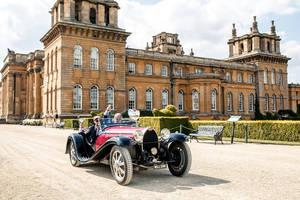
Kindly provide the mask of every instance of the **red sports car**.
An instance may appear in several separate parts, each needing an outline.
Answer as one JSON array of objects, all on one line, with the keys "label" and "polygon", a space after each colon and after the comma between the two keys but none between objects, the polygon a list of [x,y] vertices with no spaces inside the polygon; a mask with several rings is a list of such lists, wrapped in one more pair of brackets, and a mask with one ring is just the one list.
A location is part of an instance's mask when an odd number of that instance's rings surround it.
[{"label": "red sports car", "polygon": [[113,176],[118,183],[122,185],[126,185],[130,183],[133,175],[133,168],[150,168],[159,169],[168,167],[170,172],[175,176],[182,176],[188,173],[191,166],[192,159],[190,149],[187,143],[188,139],[186,135],[179,133],[170,134],[169,129],[163,129],[159,138],[154,129],[150,128],[133,127],[133,121],[124,121],[121,123],[106,123],[104,118],[101,121],[101,130],[100,134],[93,145],[85,138],[84,133],[72,134],[67,138],[66,155],[68,152],[72,166],[77,166],[92,161],[99,161],[102,163],[109,164]]}]

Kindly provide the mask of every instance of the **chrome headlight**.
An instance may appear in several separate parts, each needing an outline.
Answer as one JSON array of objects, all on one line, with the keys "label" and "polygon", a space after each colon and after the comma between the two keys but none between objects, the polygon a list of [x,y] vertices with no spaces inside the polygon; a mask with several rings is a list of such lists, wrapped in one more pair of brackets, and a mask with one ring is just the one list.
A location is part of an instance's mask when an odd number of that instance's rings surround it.
[{"label": "chrome headlight", "polygon": [[143,141],[143,137],[144,135],[142,131],[140,130],[136,130],[134,134],[134,139],[138,142],[142,142]]},{"label": "chrome headlight", "polygon": [[161,130],[160,134],[161,138],[163,138],[165,141],[168,137],[169,139],[170,134],[171,134],[169,129],[165,128]]}]

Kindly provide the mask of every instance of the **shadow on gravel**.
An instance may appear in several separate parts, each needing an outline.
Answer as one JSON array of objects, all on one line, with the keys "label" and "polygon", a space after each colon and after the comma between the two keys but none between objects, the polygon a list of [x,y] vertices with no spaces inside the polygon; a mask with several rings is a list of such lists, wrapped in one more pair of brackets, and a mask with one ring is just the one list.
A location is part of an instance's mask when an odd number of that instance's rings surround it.
[{"label": "shadow on gravel", "polygon": [[[186,176],[182,177],[176,177],[171,174],[168,169],[155,170],[149,169],[150,170],[138,171],[134,171],[133,176],[131,183],[126,187],[130,187],[141,190],[153,191],[163,193],[169,192],[173,192],[177,190],[190,190],[196,187],[202,187],[208,185],[217,185],[230,183],[230,181],[225,180],[207,176],[203,176],[196,174],[191,173]],[[87,164],[82,166],[82,168],[86,168],[88,173],[110,180],[114,180],[111,174],[110,167],[106,165],[92,164]]]}]

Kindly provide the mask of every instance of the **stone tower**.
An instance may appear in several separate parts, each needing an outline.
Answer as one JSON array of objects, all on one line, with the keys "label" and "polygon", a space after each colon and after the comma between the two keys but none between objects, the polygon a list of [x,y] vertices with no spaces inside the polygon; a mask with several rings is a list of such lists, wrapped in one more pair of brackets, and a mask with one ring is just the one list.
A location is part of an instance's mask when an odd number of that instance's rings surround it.
[{"label": "stone tower", "polygon": [[178,34],[174,34],[163,32],[155,36],[153,36],[153,42],[151,43],[151,47],[147,47],[149,46],[147,44],[146,50],[172,54],[177,54],[181,55],[184,54],[182,47],[178,38]]},{"label": "stone tower", "polygon": [[[51,29],[43,36],[41,40],[44,44],[45,54],[44,74],[43,117],[47,123],[59,122],[60,119],[81,116],[88,116],[91,111],[97,112],[104,111],[107,103],[113,104],[116,111],[121,111],[125,106],[125,48],[127,37],[131,34],[118,27],[118,11],[119,7],[117,2],[113,0],[57,0],[50,12],[52,18]],[[107,96],[108,89],[115,94],[113,100]]]},{"label": "stone tower", "polygon": [[234,23],[232,30],[232,38],[228,41],[229,49],[229,56],[228,61],[240,62],[245,63],[254,64],[257,66],[256,79],[256,94],[259,100],[260,110],[262,113],[271,112],[276,112],[283,109],[288,109],[288,90],[287,69],[287,65],[289,58],[281,54],[280,49],[280,38],[276,33],[276,29],[273,20],[271,23],[271,29],[270,33],[260,33],[258,29],[258,24],[255,15],[252,26],[250,29],[250,33],[237,37],[237,31]]}]

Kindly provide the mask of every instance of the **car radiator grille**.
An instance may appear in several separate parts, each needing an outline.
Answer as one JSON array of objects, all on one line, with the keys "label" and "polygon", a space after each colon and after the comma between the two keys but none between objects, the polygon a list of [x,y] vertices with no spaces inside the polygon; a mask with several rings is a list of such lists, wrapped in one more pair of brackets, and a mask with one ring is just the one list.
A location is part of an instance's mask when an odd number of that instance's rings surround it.
[{"label": "car radiator grille", "polygon": [[155,131],[153,130],[146,130],[148,131],[144,134],[143,143],[143,149],[147,151],[147,152],[151,152],[151,150],[154,146],[155,147],[158,149],[158,137]]}]

